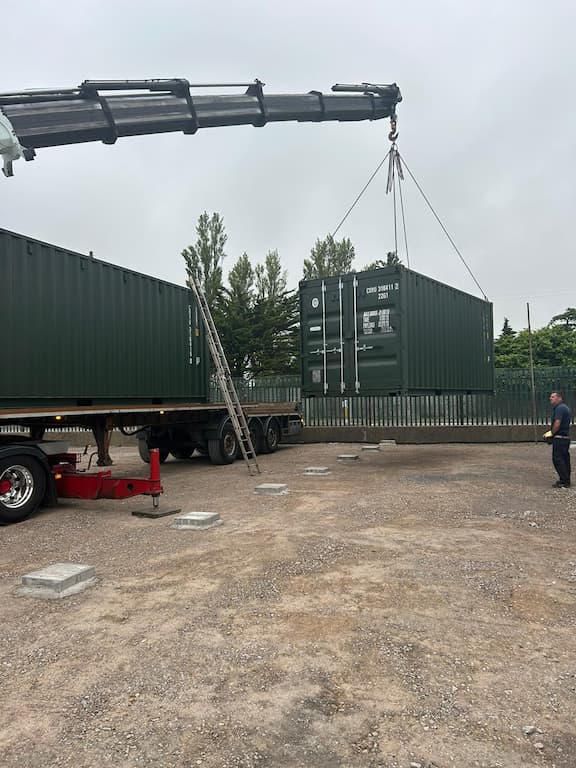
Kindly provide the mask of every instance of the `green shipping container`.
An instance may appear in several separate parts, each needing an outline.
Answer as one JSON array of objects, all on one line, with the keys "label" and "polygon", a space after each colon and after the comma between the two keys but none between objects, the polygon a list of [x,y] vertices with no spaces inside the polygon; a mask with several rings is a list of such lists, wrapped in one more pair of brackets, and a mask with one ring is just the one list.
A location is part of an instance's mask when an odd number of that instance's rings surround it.
[{"label": "green shipping container", "polygon": [[397,393],[493,392],[493,337],[492,304],[398,265],[365,272],[300,282],[300,306],[302,361],[302,393],[307,396],[356,395],[377,395]]},{"label": "green shipping container", "polygon": [[3,289],[0,305],[0,326],[4,340],[0,380],[0,408],[51,406],[89,406],[119,404],[159,405],[178,402],[205,402],[208,398],[209,359],[201,319],[188,289],[20,235],[0,229],[0,265]]}]

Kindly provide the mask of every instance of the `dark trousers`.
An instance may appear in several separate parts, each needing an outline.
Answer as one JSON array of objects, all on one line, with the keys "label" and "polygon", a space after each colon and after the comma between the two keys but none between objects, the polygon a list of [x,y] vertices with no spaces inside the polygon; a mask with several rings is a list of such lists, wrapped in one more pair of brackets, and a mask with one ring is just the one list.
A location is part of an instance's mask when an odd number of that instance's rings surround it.
[{"label": "dark trousers", "polygon": [[570,439],[564,438],[554,438],[552,448],[552,458],[553,464],[558,474],[560,482],[567,484],[571,483],[570,482],[571,467],[570,460]]}]

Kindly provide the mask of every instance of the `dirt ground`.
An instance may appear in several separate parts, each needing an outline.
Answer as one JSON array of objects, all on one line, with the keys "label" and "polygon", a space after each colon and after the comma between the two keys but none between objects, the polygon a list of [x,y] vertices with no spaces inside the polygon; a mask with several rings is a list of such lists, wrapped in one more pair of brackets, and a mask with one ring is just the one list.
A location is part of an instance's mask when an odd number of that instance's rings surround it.
[{"label": "dirt ground", "polygon": [[[274,455],[260,457],[262,476],[251,478],[242,462],[218,468],[200,457],[163,465],[164,507],[220,512],[224,525],[204,532],[174,530],[172,516],[153,520],[131,516],[131,511],[151,504],[145,497],[126,501],[64,502],[19,525],[0,528],[0,764],[5,768],[144,766],[159,768],[348,768],[576,767],[576,491],[550,488],[554,478],[547,445],[398,446],[371,453],[355,444],[285,446]],[[99,583],[80,594],[51,602],[16,595],[21,575],[58,561],[95,565]],[[111,451],[121,473],[146,474],[146,468],[130,447]],[[288,484],[289,493],[278,498],[255,494],[259,482]],[[329,466],[329,476],[304,476],[308,466]],[[339,463],[338,454],[359,453],[358,462]]]}]

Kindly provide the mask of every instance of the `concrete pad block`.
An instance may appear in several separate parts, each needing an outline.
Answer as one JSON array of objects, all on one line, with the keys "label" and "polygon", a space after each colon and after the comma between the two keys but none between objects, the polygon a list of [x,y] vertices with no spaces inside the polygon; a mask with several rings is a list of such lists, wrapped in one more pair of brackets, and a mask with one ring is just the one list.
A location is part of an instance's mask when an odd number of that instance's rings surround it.
[{"label": "concrete pad block", "polygon": [[277,495],[285,494],[288,492],[287,485],[285,484],[264,483],[259,485],[255,488],[256,493],[260,494]]},{"label": "concrete pad block", "polygon": [[215,512],[189,512],[175,518],[172,527],[177,529],[198,530],[203,530],[223,524],[219,513]]},{"label": "concrete pad block", "polygon": [[54,599],[65,597],[79,592],[95,583],[96,579],[95,567],[86,565],[69,563],[57,563],[24,575],[21,580],[22,585],[18,591],[20,595]]},{"label": "concrete pad block", "polygon": [[380,449],[379,443],[374,445],[362,445],[361,450],[364,451],[379,451]]},{"label": "concrete pad block", "polygon": [[306,467],[303,472],[304,475],[330,475],[329,467]]},{"label": "concrete pad block", "polygon": [[345,454],[337,456],[337,460],[343,462],[357,461],[359,457],[357,454]]},{"label": "concrete pad block", "polygon": [[393,446],[394,447],[397,445],[395,440],[381,440],[379,443],[380,448]]}]

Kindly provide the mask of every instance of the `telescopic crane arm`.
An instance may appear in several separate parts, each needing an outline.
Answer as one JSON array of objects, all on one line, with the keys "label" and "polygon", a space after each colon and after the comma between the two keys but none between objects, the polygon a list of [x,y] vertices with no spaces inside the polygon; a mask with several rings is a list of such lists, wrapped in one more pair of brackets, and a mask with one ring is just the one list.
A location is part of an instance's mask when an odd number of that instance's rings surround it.
[{"label": "telescopic crane arm", "polygon": [[[39,148],[96,141],[112,144],[120,137],[180,131],[193,135],[199,128],[239,125],[263,126],[271,122],[291,121],[308,122],[376,120],[395,116],[396,105],[402,98],[397,85],[377,85],[365,83],[357,85],[334,85],[330,94],[313,91],[303,94],[264,94],[262,81],[256,80],[251,83],[191,84],[185,79],[106,81],[84,81],[78,88],[37,90],[0,94],[0,151],[6,176],[13,176],[12,161],[22,158],[32,160]],[[245,93],[216,95],[192,94],[192,88],[248,87]]]}]

